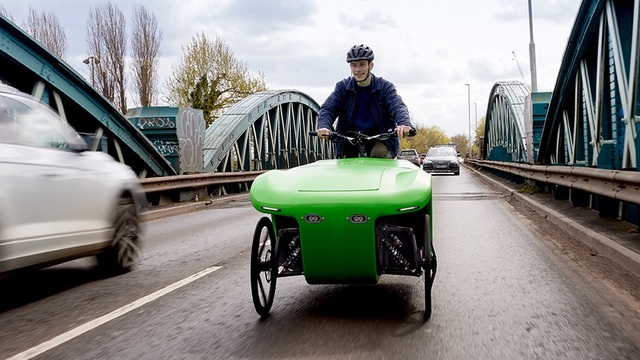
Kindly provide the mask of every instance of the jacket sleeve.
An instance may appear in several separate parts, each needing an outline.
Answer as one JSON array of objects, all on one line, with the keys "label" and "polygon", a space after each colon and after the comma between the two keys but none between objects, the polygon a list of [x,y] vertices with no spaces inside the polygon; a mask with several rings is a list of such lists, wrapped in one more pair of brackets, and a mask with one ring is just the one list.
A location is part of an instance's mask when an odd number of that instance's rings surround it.
[{"label": "jacket sleeve", "polygon": [[384,90],[384,97],[388,106],[388,110],[394,122],[398,125],[406,125],[415,128],[411,122],[409,112],[407,107],[391,82],[385,81]]},{"label": "jacket sleeve", "polygon": [[336,119],[339,115],[340,109],[342,104],[344,100],[344,86],[341,82],[337,82],[333,92],[329,96],[322,105],[319,112],[317,128],[319,129],[322,128],[333,129],[333,124]]}]

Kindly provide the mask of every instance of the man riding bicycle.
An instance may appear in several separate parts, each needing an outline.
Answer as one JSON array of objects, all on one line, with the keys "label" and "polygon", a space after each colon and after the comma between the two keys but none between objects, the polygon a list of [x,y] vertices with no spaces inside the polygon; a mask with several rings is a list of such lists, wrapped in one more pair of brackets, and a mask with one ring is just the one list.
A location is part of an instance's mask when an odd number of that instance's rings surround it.
[{"label": "man riding bicycle", "polygon": [[[319,137],[327,139],[333,127],[334,121],[338,118],[335,131],[346,136],[350,132],[356,131],[371,135],[394,130],[398,136],[384,141],[375,141],[371,143],[365,144],[367,153],[370,157],[386,157],[395,158],[399,152],[400,146],[399,138],[404,136],[415,130],[410,120],[409,112],[401,97],[397,93],[394,85],[390,82],[372,74],[374,55],[373,50],[364,44],[355,45],[348,51],[346,60],[349,64],[352,76],[339,81],[332,92],[321,107],[318,120],[317,133]],[[338,158],[353,157],[358,157],[358,150],[342,139],[336,139],[336,153]]]}]

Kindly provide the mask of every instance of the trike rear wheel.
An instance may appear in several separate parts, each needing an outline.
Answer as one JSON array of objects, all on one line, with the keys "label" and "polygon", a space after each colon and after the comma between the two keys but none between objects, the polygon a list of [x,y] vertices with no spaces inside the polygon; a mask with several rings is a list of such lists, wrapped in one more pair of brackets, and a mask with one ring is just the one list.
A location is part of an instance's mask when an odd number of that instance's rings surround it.
[{"label": "trike rear wheel", "polygon": [[431,227],[430,220],[430,215],[426,214],[425,219],[424,244],[423,255],[424,284],[425,296],[425,305],[424,320],[428,320],[431,316],[432,312],[432,285],[435,277],[437,266],[437,262],[435,252],[432,245]]},{"label": "trike rear wheel", "polygon": [[258,314],[262,317],[267,316],[273,303],[275,293],[277,274],[277,257],[275,253],[276,245],[276,241],[271,220],[267,217],[262,217],[258,222],[256,226],[253,238],[251,257],[251,289],[254,306]]}]

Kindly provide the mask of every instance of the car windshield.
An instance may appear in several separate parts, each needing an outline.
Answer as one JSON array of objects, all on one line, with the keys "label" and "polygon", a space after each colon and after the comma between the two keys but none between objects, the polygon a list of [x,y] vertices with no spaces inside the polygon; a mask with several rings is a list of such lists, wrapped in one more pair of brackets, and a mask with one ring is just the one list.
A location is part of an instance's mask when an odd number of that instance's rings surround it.
[{"label": "car windshield", "polygon": [[72,146],[84,145],[82,139],[66,124],[59,119],[56,114],[45,106],[33,101],[26,100],[20,97],[6,96],[0,96],[0,142],[12,143],[31,146],[61,149],[69,149],[71,144]]},{"label": "car windshield", "polygon": [[453,148],[449,147],[442,147],[438,148],[431,148],[428,152],[427,156],[429,157],[438,156],[456,156],[456,154]]},{"label": "car windshield", "polygon": [[412,151],[402,151],[401,150],[400,155],[404,156],[409,155],[414,155],[416,154]]}]

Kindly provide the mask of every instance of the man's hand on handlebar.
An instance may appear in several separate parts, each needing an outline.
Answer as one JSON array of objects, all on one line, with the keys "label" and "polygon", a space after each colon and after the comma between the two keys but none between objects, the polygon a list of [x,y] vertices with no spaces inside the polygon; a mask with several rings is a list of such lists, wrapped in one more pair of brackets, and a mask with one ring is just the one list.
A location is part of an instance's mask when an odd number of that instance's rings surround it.
[{"label": "man's hand on handlebar", "polygon": [[331,132],[329,129],[325,128],[321,128],[317,130],[317,136],[320,138],[324,139],[328,139]]},{"label": "man's hand on handlebar", "polygon": [[404,125],[400,125],[396,127],[395,131],[398,137],[402,138],[406,136],[411,136],[415,135],[415,131],[412,127]]}]

